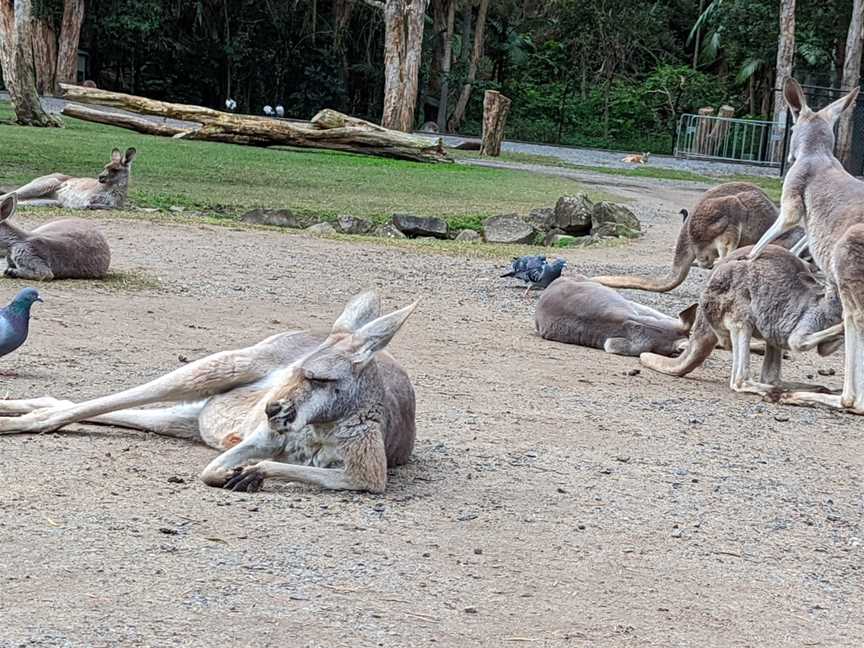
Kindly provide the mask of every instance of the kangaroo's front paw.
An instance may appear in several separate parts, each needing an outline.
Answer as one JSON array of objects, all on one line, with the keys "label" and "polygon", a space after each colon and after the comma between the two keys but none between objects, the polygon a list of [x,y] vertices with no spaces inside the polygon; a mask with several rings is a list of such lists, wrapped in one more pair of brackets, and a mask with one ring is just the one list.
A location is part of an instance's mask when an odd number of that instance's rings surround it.
[{"label": "kangaroo's front paw", "polygon": [[230,490],[237,492],[256,492],[260,490],[263,484],[265,477],[261,469],[253,465],[254,466],[240,467],[236,468],[233,475],[224,483],[224,488]]},{"label": "kangaroo's front paw", "polygon": [[5,277],[14,278],[18,278],[19,276],[17,270],[13,268],[9,267],[7,267],[4,271],[4,275]]}]

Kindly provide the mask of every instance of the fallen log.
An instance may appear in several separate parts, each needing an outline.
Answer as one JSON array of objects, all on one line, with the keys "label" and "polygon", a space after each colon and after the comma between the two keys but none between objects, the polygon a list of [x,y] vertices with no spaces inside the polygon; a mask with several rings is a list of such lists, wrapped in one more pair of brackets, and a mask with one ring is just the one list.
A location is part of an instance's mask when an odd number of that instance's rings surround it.
[{"label": "fallen log", "polygon": [[320,111],[309,123],[227,113],[199,106],[156,101],[147,98],[69,84],[60,84],[62,97],[68,101],[117,108],[135,113],[158,116],[199,124],[188,129],[154,122],[153,127],[142,124],[147,121],[140,116],[92,110],[80,107],[67,106],[63,113],[81,119],[174,138],[214,141],[257,146],[284,146],[336,150],[361,154],[425,162],[451,162],[440,140],[387,129],[382,126],[327,109]]}]

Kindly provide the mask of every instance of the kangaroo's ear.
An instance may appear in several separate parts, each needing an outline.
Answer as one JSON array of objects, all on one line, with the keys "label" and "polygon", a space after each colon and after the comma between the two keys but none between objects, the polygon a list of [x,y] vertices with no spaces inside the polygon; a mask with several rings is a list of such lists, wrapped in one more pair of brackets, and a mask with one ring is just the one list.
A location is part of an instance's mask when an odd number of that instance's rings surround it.
[{"label": "kangaroo's ear", "polygon": [[833,102],[818,112],[823,115],[827,116],[829,120],[832,124],[838,119],[842,112],[855,103],[861,88],[856,87],[847,95]]},{"label": "kangaroo's ear", "polygon": [[803,90],[800,84],[795,79],[790,77],[785,82],[783,91],[783,95],[793,115],[793,119],[797,122],[799,117],[802,112],[808,112],[809,110]]},{"label": "kangaroo's ear", "polygon": [[379,317],[381,308],[379,295],[372,290],[353,296],[344,308],[342,313],[333,324],[332,333],[352,333],[368,323]]},{"label": "kangaroo's ear", "polygon": [[698,309],[698,303],[695,303],[679,313],[678,317],[685,326],[688,331],[690,331],[695,321]]},{"label": "kangaroo's ear", "polygon": [[362,365],[370,361],[375,353],[385,348],[415,309],[419,302],[415,302],[404,308],[374,320],[365,325],[353,334],[352,363]]},{"label": "kangaroo's ear", "polygon": [[111,161],[114,163],[120,163],[122,160],[122,156],[121,152],[118,148],[114,148],[111,153]]},{"label": "kangaroo's ear", "polygon": [[133,147],[131,147],[126,150],[123,160],[124,165],[129,165],[137,155],[137,150]]},{"label": "kangaroo's ear", "polygon": [[4,197],[0,197],[0,222],[4,221],[11,217],[14,214],[17,207],[17,195],[15,192],[8,194]]}]

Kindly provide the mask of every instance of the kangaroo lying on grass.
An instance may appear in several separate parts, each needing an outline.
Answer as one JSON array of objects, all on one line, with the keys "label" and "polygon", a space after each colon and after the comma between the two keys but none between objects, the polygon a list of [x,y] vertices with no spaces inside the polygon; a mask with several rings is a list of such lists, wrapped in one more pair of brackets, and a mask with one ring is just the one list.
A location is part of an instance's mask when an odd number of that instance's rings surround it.
[{"label": "kangaroo lying on grass", "polygon": [[[667,292],[677,287],[685,280],[694,261],[702,268],[711,269],[717,260],[726,257],[737,248],[754,244],[776,219],[777,209],[763,190],[751,184],[741,182],[723,183],[705,192],[690,215],[682,209],[684,220],[677,239],[671,272],[666,279],[645,278],[634,276],[596,276],[592,280],[612,288],[633,288],[656,292]],[[804,235],[800,230],[789,234],[778,244],[790,248]],[[795,250],[801,252],[802,246]]]},{"label": "kangaroo lying on grass", "polygon": [[784,86],[784,96],[795,121],[789,147],[789,160],[792,164],[784,180],[780,211],[776,221],[753,248],[750,258],[757,258],[767,250],[771,241],[803,222],[810,242],[811,255],[838,294],[842,304],[845,342],[845,367],[842,394],[824,394],[803,391],[780,395],[780,402],[792,404],[821,404],[864,415],[864,183],[850,175],[834,155],[834,127],[842,112],[854,104],[859,92],[858,88],[817,112],[808,107],[801,86],[793,79],[788,79]]},{"label": "kangaroo lying on grass", "polygon": [[[783,349],[801,352],[817,347],[820,356],[832,353],[842,343],[842,307],[836,294],[831,290],[826,290],[810,272],[808,264],[778,246],[769,246],[758,260],[747,260],[751,246],[736,251],[717,266],[704,288],[688,346],[678,358],[672,359],[651,353],[642,354],[639,361],[648,368],[675,376],[686,375],[701,365],[712,352],[719,340],[725,348],[732,348],[732,367],[730,386],[733,391],[766,394],[775,392],[779,389],[802,388],[799,384],[780,382]],[[751,337],[764,340],[766,347],[760,382],[751,381],[749,365]]]},{"label": "kangaroo lying on grass", "polygon": [[695,304],[681,313],[678,318],[671,317],[651,308],[628,300],[613,290],[581,276],[557,279],[544,291],[537,305],[535,316],[535,327],[543,339],[600,349],[619,355],[636,356],[648,351],[664,355],[672,355],[679,351],[687,339],[696,311]]},{"label": "kangaroo lying on grass", "polygon": [[136,148],[129,148],[124,155],[116,147],[112,152],[111,160],[96,179],[90,178],[76,178],[57,173],[39,177],[14,191],[21,201],[30,201],[34,204],[76,209],[120,209],[125,205],[128,192],[128,185],[132,162],[136,155]]},{"label": "kangaroo lying on grass", "polygon": [[103,278],[107,272],[110,264],[110,248],[105,238],[91,222],[78,219],[66,219],[48,223],[28,232],[9,222],[16,210],[17,202],[16,193],[0,198],[0,250],[6,254],[7,267],[3,274],[8,277],[48,281],[53,279],[76,278]]},{"label": "kangaroo lying on grass", "polygon": [[630,154],[624,157],[621,161],[626,163],[639,164],[646,164],[649,158],[650,154],[649,152],[643,152],[645,153]]},{"label": "kangaroo lying on grass", "polygon": [[[316,485],[324,488],[384,492],[388,468],[408,462],[415,441],[415,396],[409,377],[384,349],[415,308],[415,304],[381,317],[378,295],[370,291],[351,299],[325,339],[298,330],[274,335],[251,347],[213,354],[170,372],[146,384],[79,404],[49,398],[0,401],[0,434],[53,431],[81,421],[131,428],[182,438],[198,440],[222,452],[204,470],[200,478],[208,485],[236,490],[258,490],[265,478]],[[171,401],[178,405],[153,409],[128,409],[142,405]]]}]

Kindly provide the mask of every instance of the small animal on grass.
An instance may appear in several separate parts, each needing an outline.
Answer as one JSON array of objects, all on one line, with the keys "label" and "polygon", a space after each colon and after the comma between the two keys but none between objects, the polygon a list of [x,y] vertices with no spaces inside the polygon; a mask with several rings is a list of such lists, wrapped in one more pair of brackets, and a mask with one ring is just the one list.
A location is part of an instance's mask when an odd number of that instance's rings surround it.
[{"label": "small animal on grass", "polygon": [[[43,301],[36,290],[32,288],[23,288],[7,306],[0,311],[0,357],[6,356],[20,347],[27,339],[29,332],[30,311],[33,303]],[[14,376],[14,373],[0,372],[0,375]]]},{"label": "small animal on grass", "polygon": [[650,154],[649,152],[645,152],[640,154],[641,153],[632,154],[625,156],[622,160],[622,162],[634,164],[647,164]]},{"label": "small animal on grass", "polygon": [[546,288],[554,281],[560,277],[567,264],[563,258],[557,258],[550,262],[544,255],[527,255],[520,257],[514,257],[509,271],[501,275],[500,278],[514,277],[528,284],[525,294],[533,288],[542,290]]},{"label": "small animal on grass", "polygon": [[116,147],[111,154],[111,159],[97,178],[79,178],[57,173],[39,177],[14,191],[23,205],[27,203],[74,209],[120,209],[126,204],[132,163],[137,154],[135,148],[128,148],[124,155]]},{"label": "small animal on grass", "polygon": [[[416,307],[416,303],[382,316],[379,297],[368,291],[350,300],[326,337],[300,331],[278,333],[250,347],[217,353],[186,364],[145,384],[78,404],[48,397],[20,400],[0,400],[0,434],[49,432],[75,422],[92,422],[199,441],[221,452],[200,474],[206,485],[253,492],[267,479],[316,485],[325,489],[384,492],[389,468],[407,463],[415,443],[415,394],[407,373],[385,349]],[[174,403],[157,408],[134,409],[154,403]]]},{"label": "small animal on grass", "polygon": [[[627,288],[658,292],[667,292],[679,286],[686,278],[694,261],[699,267],[711,269],[717,260],[726,257],[737,248],[754,244],[776,219],[777,209],[765,192],[753,184],[740,182],[723,183],[705,192],[697,203],[692,213],[682,210],[683,222],[677,238],[671,272],[666,278],[646,278],[628,275],[596,276],[593,280],[613,288]],[[779,244],[790,249],[804,237],[803,230],[792,232]],[[795,252],[801,252],[803,245],[796,248]]]},{"label": "small animal on grass", "polygon": [[[675,376],[686,375],[702,365],[719,342],[732,350],[731,390],[767,395],[779,390],[822,387],[781,382],[781,368],[783,349],[802,352],[816,347],[820,355],[829,355],[841,345],[843,333],[841,304],[836,292],[822,284],[810,271],[809,265],[781,247],[769,246],[757,260],[747,260],[753,246],[738,249],[718,265],[710,277],[701,295],[698,312],[686,350],[678,358],[672,359],[649,353],[640,355],[640,362],[650,369]],[[752,382],[749,367],[751,338],[764,340],[766,344],[760,382]]]},{"label": "small animal on grass", "polygon": [[541,337],[548,340],[600,349],[613,354],[636,356],[648,351],[666,356],[678,353],[686,342],[696,311],[695,303],[676,318],[625,298],[616,291],[581,276],[556,280],[541,296],[535,314],[535,327]]},{"label": "small animal on grass", "polygon": [[110,263],[111,255],[108,243],[93,223],[80,219],[64,219],[48,223],[27,232],[10,221],[15,212],[17,204],[16,193],[0,199],[0,253],[5,254],[7,266],[3,274],[7,277],[47,281],[55,279],[86,278],[97,279],[106,276]]},{"label": "small animal on grass", "polygon": [[859,88],[818,111],[812,110],[807,104],[803,89],[795,79],[787,79],[784,85],[784,97],[793,116],[794,124],[788,150],[791,165],[784,180],[779,213],[775,222],[754,247],[750,256],[755,259],[769,250],[771,241],[802,224],[806,228],[811,256],[841,300],[845,346],[845,363],[843,388],[841,394],[827,394],[808,391],[797,391],[779,395],[779,402],[802,405],[819,404],[857,414],[864,414],[864,182],[849,174],[834,154],[835,137],[834,129],[842,113],[856,104]]},{"label": "small animal on grass", "polygon": [[422,125],[421,130],[422,132],[431,133],[439,133],[439,128],[438,124],[432,121],[427,121]]}]

